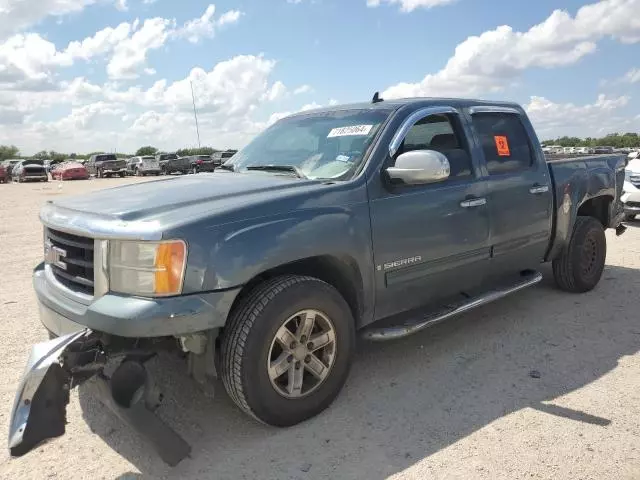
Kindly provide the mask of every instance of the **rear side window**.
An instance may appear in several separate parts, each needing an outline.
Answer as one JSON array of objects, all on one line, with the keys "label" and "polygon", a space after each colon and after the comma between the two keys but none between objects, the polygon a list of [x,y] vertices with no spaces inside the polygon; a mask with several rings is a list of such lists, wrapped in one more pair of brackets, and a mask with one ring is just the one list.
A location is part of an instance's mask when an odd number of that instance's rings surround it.
[{"label": "rear side window", "polygon": [[519,117],[515,114],[497,113],[480,113],[473,115],[473,125],[483,150],[489,174],[496,175],[523,170],[530,168],[533,162],[533,158],[527,133]]}]

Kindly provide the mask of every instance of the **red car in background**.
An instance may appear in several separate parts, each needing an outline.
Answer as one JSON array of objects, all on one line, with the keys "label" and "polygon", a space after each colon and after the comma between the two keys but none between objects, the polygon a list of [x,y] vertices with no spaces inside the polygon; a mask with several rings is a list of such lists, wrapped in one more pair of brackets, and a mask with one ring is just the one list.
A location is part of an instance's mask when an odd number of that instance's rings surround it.
[{"label": "red car in background", "polygon": [[51,171],[52,178],[55,180],[85,180],[91,178],[85,166],[78,162],[72,161],[68,161],[55,165]]}]

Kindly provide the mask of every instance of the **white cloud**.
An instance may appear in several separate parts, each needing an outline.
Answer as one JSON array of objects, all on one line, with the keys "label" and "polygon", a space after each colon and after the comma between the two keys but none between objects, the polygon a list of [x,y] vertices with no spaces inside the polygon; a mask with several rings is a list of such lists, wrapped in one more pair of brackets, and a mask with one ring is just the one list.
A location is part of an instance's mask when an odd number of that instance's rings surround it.
[{"label": "white cloud", "polygon": [[[12,129],[0,129],[0,144],[4,142],[17,143],[27,154],[40,150],[77,151],[105,150],[117,145],[121,151],[134,151],[143,143],[150,143],[165,149],[181,148],[190,139],[196,144],[190,83],[193,83],[203,143],[224,147],[239,147],[266,126],[265,122],[255,120],[261,107],[266,115],[270,99],[281,97],[287,89],[282,82],[270,80],[276,62],[261,56],[244,55],[235,57],[217,64],[209,71],[195,67],[186,78],[171,83],[162,78],[146,89],[139,86],[124,88],[114,82],[96,86],[82,77],[56,86],[58,90],[47,92],[20,92],[17,96],[0,90],[0,115],[6,114],[3,121],[15,124]],[[40,109],[65,104],[77,104],[70,114],[56,121],[25,121],[26,116]]]},{"label": "white cloud", "polygon": [[226,24],[232,24],[237,22],[243,14],[243,13],[237,10],[233,10],[223,13],[217,22],[217,26],[222,26]]},{"label": "white cloud", "polygon": [[[87,7],[98,2],[100,0],[0,0],[0,41],[13,33],[24,29],[37,23],[48,16],[60,17],[70,14],[79,13]],[[126,0],[112,0],[118,8],[126,4]]]},{"label": "white cloud", "polygon": [[629,96],[609,97],[601,93],[593,104],[577,105],[570,103],[556,103],[543,97],[533,96],[528,104],[524,106],[538,134],[544,138],[555,136],[560,132],[577,135],[581,137],[606,134],[629,125],[629,119],[617,114],[617,109],[626,106],[630,100]]},{"label": "white cloud", "polygon": [[115,45],[112,57],[106,68],[110,78],[117,79],[126,79],[137,78],[141,69],[145,67],[148,52],[162,47],[171,33],[174,22],[167,19],[157,17],[145,20],[142,26],[130,36],[124,39]]},{"label": "white cloud", "polygon": [[128,9],[127,0],[116,0],[115,6],[117,7],[115,8],[121,11],[127,11]]},{"label": "white cloud", "polygon": [[[72,66],[77,59],[88,61],[96,57],[108,56],[107,73],[111,79],[135,79],[143,72],[148,74],[153,70],[145,65],[150,51],[162,48],[170,38],[185,36],[190,41],[195,42],[202,38],[213,35],[214,27],[219,25],[232,23],[238,20],[241,15],[238,11],[227,12],[216,21],[212,18],[216,6],[210,5],[203,16],[186,23],[182,29],[176,29],[175,20],[157,17],[145,20],[141,25],[138,19],[130,23],[124,22],[115,27],[107,27],[82,40],[70,42],[64,50],[58,51],[54,44],[37,33],[15,34],[0,44],[0,88],[35,90],[49,89],[53,88],[56,69]],[[127,2],[121,0],[118,5],[126,7]],[[0,17],[4,8],[0,0]]]},{"label": "white cloud", "polygon": [[55,67],[71,65],[72,61],[65,55],[57,51],[54,44],[44,39],[39,34],[29,33],[27,34],[18,34],[11,37],[5,42],[0,45],[0,85],[14,89],[22,88],[30,90],[39,90],[51,85],[52,80],[52,72]]},{"label": "white cloud", "polygon": [[297,88],[293,91],[294,95],[304,94],[305,93],[309,93],[313,91],[312,87],[309,85],[305,84]]},{"label": "white cloud", "polygon": [[402,12],[411,12],[419,8],[432,8],[437,6],[441,6],[453,3],[458,0],[367,0],[366,5],[371,8],[380,6],[383,3],[387,3],[391,5],[399,5]]},{"label": "white cloud", "polygon": [[214,17],[216,8],[214,4],[210,4],[201,17],[186,22],[183,27],[176,32],[176,34],[185,38],[192,43],[197,43],[204,38],[212,38],[215,34],[216,27],[237,22],[242,14],[240,11],[234,10],[226,12],[217,21]]},{"label": "white cloud", "polygon": [[287,92],[287,88],[282,81],[276,81],[272,86],[266,93],[266,98],[270,101],[274,101],[285,96]]},{"label": "white cloud", "polygon": [[636,13],[640,10],[640,0],[603,0],[579,9],[574,18],[565,11],[556,10],[546,20],[524,32],[515,31],[509,26],[502,26],[477,36],[470,37],[456,47],[455,52],[444,68],[435,73],[426,75],[419,83],[402,83],[389,87],[382,95],[387,98],[415,96],[462,95],[475,95],[482,92],[490,92],[503,88],[515,79],[525,69],[537,67],[548,68],[572,64],[596,50],[596,42],[605,37],[612,37],[623,42],[640,42],[640,22]]},{"label": "white cloud", "polygon": [[126,40],[134,29],[139,25],[136,21],[132,24],[124,22],[114,28],[107,27],[97,32],[92,36],[86,38],[81,41],[71,41],[63,53],[74,59],[79,59],[88,60],[96,56],[106,54],[112,51],[117,45]]},{"label": "white cloud", "polygon": [[634,68],[630,70],[623,76],[622,81],[626,83],[636,83],[640,82],[640,68]]}]

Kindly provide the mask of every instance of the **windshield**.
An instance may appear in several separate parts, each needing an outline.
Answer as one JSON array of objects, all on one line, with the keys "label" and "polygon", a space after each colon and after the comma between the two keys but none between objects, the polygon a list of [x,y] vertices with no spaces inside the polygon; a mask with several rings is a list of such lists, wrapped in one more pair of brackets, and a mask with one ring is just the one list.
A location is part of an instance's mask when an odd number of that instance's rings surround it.
[{"label": "windshield", "polygon": [[[272,166],[293,166],[307,178],[345,180],[353,176],[361,163],[376,134],[391,112],[390,110],[375,110],[343,110],[291,117],[279,121],[259,135],[248,145],[224,164],[234,166],[235,171],[246,171],[249,167]],[[281,169],[273,171],[283,174]]]}]

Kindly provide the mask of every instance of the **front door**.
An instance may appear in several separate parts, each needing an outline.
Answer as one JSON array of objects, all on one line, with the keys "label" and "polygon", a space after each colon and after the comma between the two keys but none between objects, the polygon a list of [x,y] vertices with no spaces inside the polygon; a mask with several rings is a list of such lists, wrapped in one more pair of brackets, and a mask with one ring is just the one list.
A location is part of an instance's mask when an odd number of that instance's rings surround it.
[{"label": "front door", "polygon": [[[377,293],[375,318],[379,319],[425,305],[436,300],[478,285],[482,282],[489,260],[489,211],[486,202],[486,183],[471,160],[470,149],[457,111],[447,107],[436,107],[424,110],[424,116],[412,116],[410,128],[398,130],[407,132],[397,152],[389,156],[383,168],[393,165],[398,155],[411,150],[427,149],[440,151],[449,159],[451,170],[450,178],[439,183],[416,186],[389,185],[384,181],[370,183],[370,203]],[[433,113],[435,109],[446,113]]]},{"label": "front door", "polygon": [[492,256],[490,274],[495,278],[529,269],[536,269],[543,260],[550,241],[553,202],[551,181],[545,159],[537,157],[530,138],[534,133],[528,122],[524,122],[519,112],[495,111],[477,111],[471,115],[474,133],[484,156],[488,178],[488,204],[490,215]]}]

